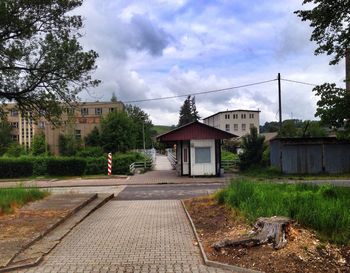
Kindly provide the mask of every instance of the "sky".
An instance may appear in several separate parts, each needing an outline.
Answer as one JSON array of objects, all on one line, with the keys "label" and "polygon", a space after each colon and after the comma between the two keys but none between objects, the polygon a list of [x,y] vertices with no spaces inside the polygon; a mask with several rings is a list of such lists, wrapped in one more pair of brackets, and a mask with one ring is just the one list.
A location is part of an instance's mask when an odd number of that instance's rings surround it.
[{"label": "sky", "polygon": [[[308,22],[303,22],[292,12],[308,6],[301,6],[302,0],[192,0],[145,0],[141,1],[107,0],[85,0],[82,6],[75,11],[85,19],[81,43],[86,50],[93,49],[98,53],[97,68],[92,76],[103,81],[98,87],[79,94],[83,101],[109,101],[114,91],[119,100],[124,102],[138,100],[180,95],[239,86],[262,81],[276,79],[278,72],[285,79],[321,84],[325,82],[334,82],[340,86],[344,86],[345,69],[344,61],[335,66],[329,66],[330,56],[325,55],[314,56],[316,44],[310,41],[311,29]],[[196,96],[196,105],[200,116],[204,118],[220,111],[239,109],[261,110],[260,123],[278,120],[278,92],[277,81],[264,84],[234,89],[227,91]],[[282,81],[282,118],[314,119],[317,100],[311,86]],[[134,103],[150,115],[153,125],[177,125],[179,116],[179,110],[185,98]]]}]

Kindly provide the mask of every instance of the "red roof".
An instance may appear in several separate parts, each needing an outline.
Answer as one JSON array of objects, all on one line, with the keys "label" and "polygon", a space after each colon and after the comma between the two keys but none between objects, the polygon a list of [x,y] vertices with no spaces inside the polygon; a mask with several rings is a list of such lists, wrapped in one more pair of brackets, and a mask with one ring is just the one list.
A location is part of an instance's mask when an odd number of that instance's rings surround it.
[{"label": "red roof", "polygon": [[233,138],[238,136],[202,123],[197,121],[185,125],[163,134],[157,136],[157,140],[164,142],[178,141],[182,140],[203,139],[228,139]]}]

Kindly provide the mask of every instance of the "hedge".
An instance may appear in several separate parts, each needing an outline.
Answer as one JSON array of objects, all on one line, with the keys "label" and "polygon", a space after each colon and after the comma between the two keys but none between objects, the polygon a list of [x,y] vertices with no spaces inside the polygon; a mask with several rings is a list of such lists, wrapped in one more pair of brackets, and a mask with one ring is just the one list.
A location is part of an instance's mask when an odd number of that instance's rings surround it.
[{"label": "hedge", "polygon": [[[75,176],[100,174],[107,174],[107,155],[100,157],[86,157],[82,158],[76,157],[50,157],[42,156],[30,157],[28,156],[14,159],[12,158],[0,158],[0,178],[13,178],[35,176],[42,176],[46,175],[55,176]],[[129,174],[129,166],[134,162],[146,160],[142,154],[136,153],[127,153],[125,154],[117,154],[113,155],[112,170],[112,174]]]},{"label": "hedge", "polygon": [[80,176],[84,174],[85,170],[87,164],[85,159],[79,158],[64,158],[66,157],[56,158],[52,157],[47,159],[47,174],[51,176]]},{"label": "hedge", "polygon": [[27,159],[22,159],[4,158],[0,158],[0,178],[12,178],[25,177],[32,176],[33,172],[33,162]]}]

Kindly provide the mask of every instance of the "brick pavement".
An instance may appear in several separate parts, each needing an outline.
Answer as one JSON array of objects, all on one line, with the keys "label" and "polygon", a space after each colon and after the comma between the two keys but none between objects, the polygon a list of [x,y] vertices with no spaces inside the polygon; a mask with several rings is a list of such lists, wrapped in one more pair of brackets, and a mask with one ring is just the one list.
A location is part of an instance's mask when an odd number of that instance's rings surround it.
[{"label": "brick pavement", "polygon": [[228,272],[222,270],[205,266],[200,255],[199,248],[195,244],[195,239],[189,223],[180,201],[173,200],[167,201],[153,201],[111,201],[85,220],[70,233],[47,257],[38,267],[20,271],[18,272],[35,272],[39,273],[50,272],[60,272],[64,273],[73,272],[192,272]]}]

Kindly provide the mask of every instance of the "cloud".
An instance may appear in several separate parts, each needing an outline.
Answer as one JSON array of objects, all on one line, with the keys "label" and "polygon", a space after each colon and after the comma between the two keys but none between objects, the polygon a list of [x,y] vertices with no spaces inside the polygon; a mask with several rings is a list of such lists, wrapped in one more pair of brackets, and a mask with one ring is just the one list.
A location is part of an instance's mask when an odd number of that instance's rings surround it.
[{"label": "cloud", "polygon": [[[145,1],[133,0],[129,1],[95,0],[86,0],[79,12],[85,19],[84,37],[82,41],[84,48],[96,50],[100,56],[95,76],[104,82],[97,88],[81,95],[86,100],[109,100],[112,92],[116,92],[118,98],[124,101],[188,94],[189,93],[219,89],[272,79],[280,72],[283,78],[316,83],[327,81],[343,84],[343,63],[337,66],[328,66],[329,56],[313,56],[315,45],[309,41],[311,30],[307,23],[301,21],[293,12],[301,7],[300,0],[280,1],[271,0],[261,1],[246,0],[214,1],[159,0]],[[261,123],[278,119],[277,81],[266,84],[210,94],[196,96],[197,108],[202,118],[227,109],[248,108],[261,110]],[[317,99],[314,95],[310,86],[282,82],[282,95],[283,117],[290,118],[312,119],[315,112]],[[179,109],[185,98],[181,97],[177,99],[136,103],[150,114],[154,124],[177,124]]]}]

